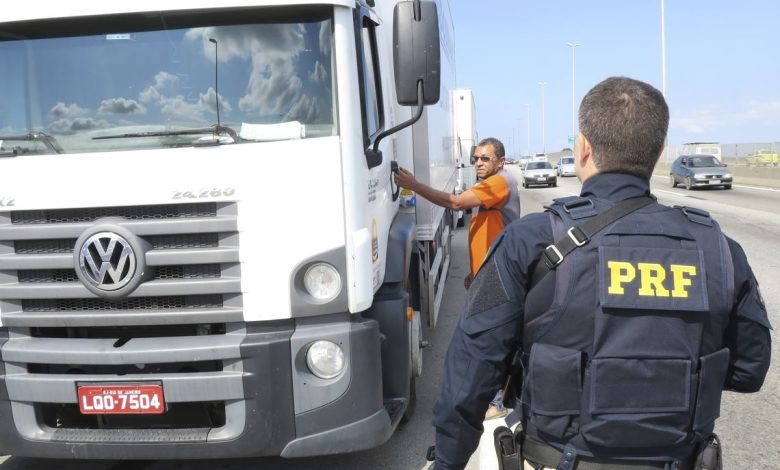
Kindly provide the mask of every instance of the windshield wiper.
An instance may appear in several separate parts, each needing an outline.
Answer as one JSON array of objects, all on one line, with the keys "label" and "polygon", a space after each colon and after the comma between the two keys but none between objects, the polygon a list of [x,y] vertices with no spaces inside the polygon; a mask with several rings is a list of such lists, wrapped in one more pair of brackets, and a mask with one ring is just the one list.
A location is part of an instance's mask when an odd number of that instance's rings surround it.
[{"label": "windshield wiper", "polygon": [[[65,153],[54,137],[42,132],[30,132],[26,134],[14,135],[0,136],[0,141],[8,140],[9,141],[36,141],[41,142],[52,152],[58,154]],[[0,156],[13,156],[17,155],[17,151],[11,151],[7,152],[3,152]]]},{"label": "windshield wiper", "polygon": [[112,135],[92,137],[93,140],[115,139],[122,138],[132,138],[155,137],[167,136],[188,135],[198,135],[213,134],[216,136],[222,133],[228,134],[234,141],[238,140],[237,133],[231,128],[224,126],[215,126],[213,127],[199,128],[176,130],[152,131],[132,133],[128,133]]}]

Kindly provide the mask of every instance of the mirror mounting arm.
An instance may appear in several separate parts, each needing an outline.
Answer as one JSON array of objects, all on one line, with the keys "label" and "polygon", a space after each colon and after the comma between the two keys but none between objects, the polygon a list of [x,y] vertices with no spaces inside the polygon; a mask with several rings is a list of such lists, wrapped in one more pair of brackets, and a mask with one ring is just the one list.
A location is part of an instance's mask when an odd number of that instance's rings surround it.
[{"label": "mirror mounting arm", "polygon": [[415,115],[411,119],[401,123],[398,125],[379,134],[374,141],[373,150],[375,152],[377,151],[380,140],[401,130],[415,123],[421,118],[424,107],[423,100],[423,81],[418,79],[417,89],[418,97],[417,110]]}]

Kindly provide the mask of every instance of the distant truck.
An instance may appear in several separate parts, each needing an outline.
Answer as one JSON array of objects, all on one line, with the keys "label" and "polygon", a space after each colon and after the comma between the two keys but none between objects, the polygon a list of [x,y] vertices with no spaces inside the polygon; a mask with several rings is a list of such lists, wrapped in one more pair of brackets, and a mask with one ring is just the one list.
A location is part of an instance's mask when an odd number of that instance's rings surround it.
[{"label": "distant truck", "polygon": [[777,166],[780,162],[780,154],[774,151],[762,149],[752,154],[748,155],[745,159],[748,166]]},{"label": "distant truck", "polygon": [[450,92],[455,86],[453,30],[448,0],[413,2],[358,0],[153,0],[61,3],[32,0],[16,4],[0,16],[0,56],[5,60],[0,105],[0,454],[69,459],[214,459],[259,456],[299,457],[350,452],[381,446],[415,407],[415,379],[422,371],[423,321],[435,326],[449,267],[452,212],[422,201],[402,207],[392,179],[395,167],[413,168],[418,179],[442,191],[453,192],[463,154],[456,150]]},{"label": "distant truck", "polygon": [[[458,167],[458,178],[455,189],[455,193],[461,193],[472,187],[476,182],[476,171],[472,160],[475,148],[479,140],[476,125],[476,110],[473,90],[465,88],[451,89],[451,107],[453,114],[454,138],[456,142],[456,163]],[[464,225],[465,213],[470,211],[458,211],[455,215],[458,227]]]},{"label": "distant truck", "polygon": [[717,142],[694,142],[683,144],[683,149],[681,154],[689,155],[693,155],[697,154],[702,155],[710,155],[715,157],[718,161],[722,161],[722,157],[721,144]]}]

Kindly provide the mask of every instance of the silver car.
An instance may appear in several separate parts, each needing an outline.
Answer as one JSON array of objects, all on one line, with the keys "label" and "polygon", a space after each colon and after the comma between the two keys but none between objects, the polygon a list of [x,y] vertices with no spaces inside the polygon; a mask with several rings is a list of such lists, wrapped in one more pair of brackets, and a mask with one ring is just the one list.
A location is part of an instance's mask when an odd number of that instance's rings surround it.
[{"label": "silver car", "polygon": [[523,173],[523,177],[522,186],[525,188],[535,185],[557,186],[557,178],[556,173],[551,164],[547,161],[532,161],[527,163],[527,165]]},{"label": "silver car", "polygon": [[572,176],[576,176],[574,161],[574,156],[566,156],[560,158],[557,167],[557,172],[558,176],[563,177]]},{"label": "silver car", "polygon": [[693,154],[695,155],[681,155],[673,162],[670,173],[670,182],[672,187],[682,184],[689,190],[698,187],[704,187],[719,186],[725,189],[731,189],[733,180],[733,176],[727,166],[711,155]]}]

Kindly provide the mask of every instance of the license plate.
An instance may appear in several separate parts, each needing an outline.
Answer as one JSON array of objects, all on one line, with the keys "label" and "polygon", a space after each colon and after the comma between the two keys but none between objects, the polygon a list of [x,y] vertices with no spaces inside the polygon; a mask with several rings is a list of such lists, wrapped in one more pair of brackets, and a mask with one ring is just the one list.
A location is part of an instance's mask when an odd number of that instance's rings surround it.
[{"label": "license plate", "polygon": [[547,178],[545,177],[537,177],[537,181],[546,181]]},{"label": "license plate", "polygon": [[165,410],[165,405],[162,384],[116,384],[94,385],[78,385],[77,394],[80,412],[84,414],[162,414]]},{"label": "license plate", "polygon": [[721,182],[721,180],[714,179],[709,181],[711,182],[709,183],[714,184],[720,184]]}]

